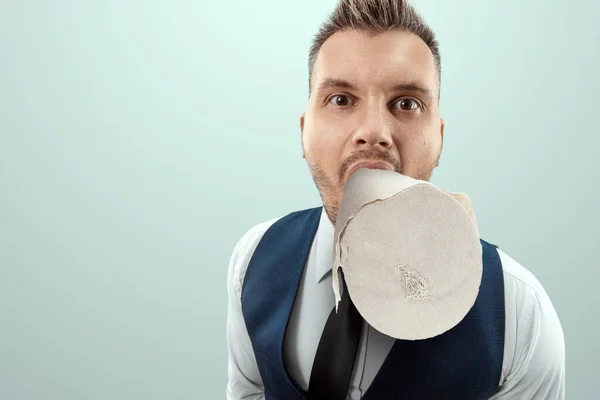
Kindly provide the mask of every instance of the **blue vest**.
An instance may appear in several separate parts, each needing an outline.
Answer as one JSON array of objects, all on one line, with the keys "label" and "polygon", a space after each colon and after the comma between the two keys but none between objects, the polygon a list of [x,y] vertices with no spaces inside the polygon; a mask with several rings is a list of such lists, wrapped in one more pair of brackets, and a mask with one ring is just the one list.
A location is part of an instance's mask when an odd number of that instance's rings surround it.
[{"label": "blue vest", "polygon": [[[457,326],[441,335],[429,339],[416,341],[396,340],[383,364],[362,399],[369,400],[407,399],[452,400],[487,400],[498,388],[502,369],[505,331],[504,286],[501,262],[495,245],[481,241],[483,252],[483,274],[479,293],[473,308]],[[243,315],[252,344],[267,400],[294,400],[307,399],[307,394],[288,376],[283,356],[283,343],[304,267],[319,224],[322,207],[292,213],[276,221],[264,234],[250,261],[244,280],[241,299]]]}]

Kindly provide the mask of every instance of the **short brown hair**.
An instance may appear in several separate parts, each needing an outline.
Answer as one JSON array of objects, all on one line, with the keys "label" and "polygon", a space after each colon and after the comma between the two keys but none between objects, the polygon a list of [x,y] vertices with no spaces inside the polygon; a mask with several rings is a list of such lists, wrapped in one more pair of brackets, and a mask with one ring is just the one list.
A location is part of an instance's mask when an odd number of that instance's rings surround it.
[{"label": "short brown hair", "polygon": [[433,31],[425,22],[418,12],[410,5],[408,0],[340,0],[337,6],[315,36],[309,54],[309,95],[311,91],[314,66],[321,47],[327,39],[337,32],[348,30],[354,30],[363,31],[374,35],[392,30],[401,30],[413,33],[421,38],[432,52],[437,70],[439,82],[441,83],[441,61],[438,42]]}]

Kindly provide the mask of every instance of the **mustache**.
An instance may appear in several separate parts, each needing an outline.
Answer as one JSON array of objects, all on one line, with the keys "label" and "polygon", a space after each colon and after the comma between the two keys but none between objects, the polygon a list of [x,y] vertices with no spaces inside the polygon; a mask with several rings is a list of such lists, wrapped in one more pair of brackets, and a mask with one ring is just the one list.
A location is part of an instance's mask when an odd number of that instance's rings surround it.
[{"label": "mustache", "polygon": [[346,174],[351,166],[357,162],[363,160],[376,161],[380,161],[385,162],[393,166],[394,171],[401,173],[401,162],[390,154],[386,152],[379,150],[363,150],[355,152],[341,162],[339,170],[339,177],[338,175],[339,182],[342,182]]}]

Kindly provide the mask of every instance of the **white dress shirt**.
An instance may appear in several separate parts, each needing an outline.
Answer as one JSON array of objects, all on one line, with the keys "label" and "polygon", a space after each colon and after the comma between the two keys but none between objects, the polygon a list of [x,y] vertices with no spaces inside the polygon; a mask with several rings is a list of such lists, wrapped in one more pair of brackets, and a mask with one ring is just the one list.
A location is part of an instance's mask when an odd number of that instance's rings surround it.
[{"label": "white dress shirt", "polygon": [[[503,364],[499,391],[490,399],[541,400],[565,399],[565,348],[562,327],[549,297],[539,282],[531,273],[498,248],[503,270],[505,293],[505,340]],[[334,234],[334,227],[324,210],[302,276],[284,342],[284,361],[289,375],[302,389],[307,390],[311,371],[319,340],[329,314],[334,305],[331,275]],[[279,217],[252,227],[238,242],[231,257],[228,274],[228,307],[227,330],[228,360],[228,381],[226,392],[227,400],[264,399],[263,386],[251,343],[242,314],[241,301],[241,292],[245,274],[251,257],[264,233]],[[361,340],[347,398],[351,400],[358,400],[366,391],[376,375],[395,340],[381,333],[364,323]]]}]

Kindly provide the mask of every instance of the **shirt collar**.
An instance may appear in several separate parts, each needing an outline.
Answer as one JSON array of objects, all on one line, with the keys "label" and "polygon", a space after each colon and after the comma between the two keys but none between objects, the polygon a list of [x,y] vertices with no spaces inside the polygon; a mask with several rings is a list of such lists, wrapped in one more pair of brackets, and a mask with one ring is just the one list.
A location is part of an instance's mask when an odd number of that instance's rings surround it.
[{"label": "shirt collar", "polygon": [[331,270],[333,262],[334,227],[327,214],[324,207],[323,207],[316,240],[317,240],[316,265],[316,282],[320,283]]}]

